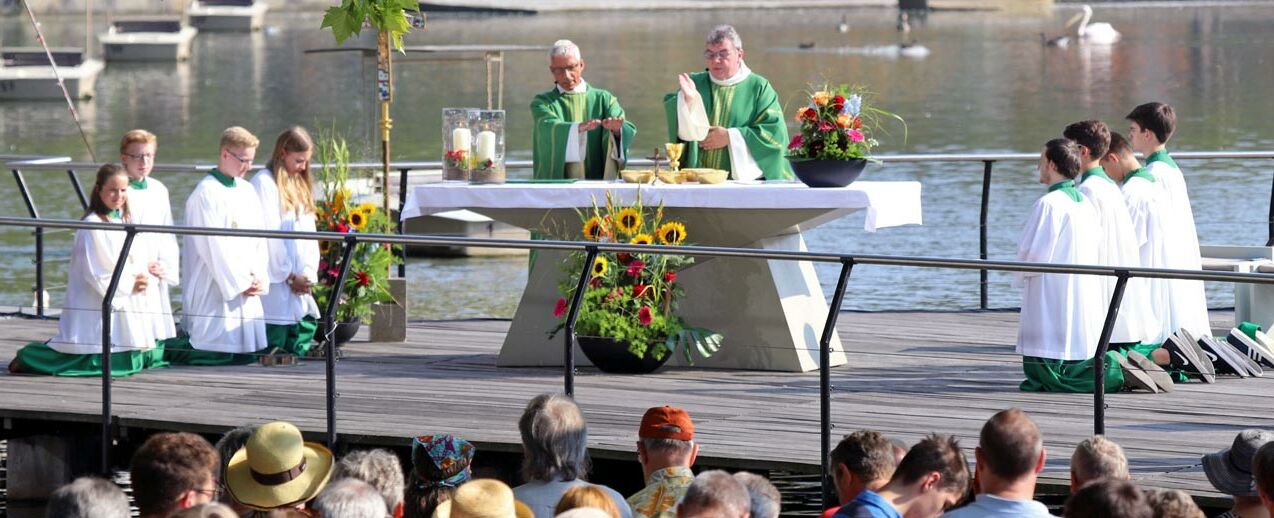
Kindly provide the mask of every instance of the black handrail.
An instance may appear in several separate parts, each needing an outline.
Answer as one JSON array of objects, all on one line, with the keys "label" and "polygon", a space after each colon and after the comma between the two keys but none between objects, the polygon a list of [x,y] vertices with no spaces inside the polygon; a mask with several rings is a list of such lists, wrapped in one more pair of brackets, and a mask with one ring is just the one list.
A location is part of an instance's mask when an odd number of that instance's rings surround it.
[{"label": "black handrail", "polygon": [[101,474],[107,477],[111,476],[110,451],[113,441],[112,390],[112,342],[111,338],[112,326],[111,320],[113,300],[136,234],[135,230],[130,226],[125,226],[126,236],[115,265],[112,271],[112,275],[101,304],[102,328],[102,406],[101,441]]},{"label": "black handrail", "polygon": [[830,457],[831,445],[831,419],[830,342],[836,331],[835,327],[840,313],[840,308],[852,269],[855,263],[853,259],[844,259],[842,264],[836,288],[832,295],[832,301],[820,341],[819,365],[820,405],[820,457],[823,509],[829,508],[837,502],[831,473]]}]

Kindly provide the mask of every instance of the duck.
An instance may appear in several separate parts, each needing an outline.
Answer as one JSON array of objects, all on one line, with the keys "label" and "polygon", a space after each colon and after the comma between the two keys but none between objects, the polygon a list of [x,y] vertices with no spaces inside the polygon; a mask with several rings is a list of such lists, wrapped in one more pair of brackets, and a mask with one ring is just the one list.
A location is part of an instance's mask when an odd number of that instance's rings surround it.
[{"label": "duck", "polygon": [[811,49],[815,47],[816,46],[816,42],[811,41],[809,42],[799,42],[798,44],[798,48],[803,49]]},{"label": "duck", "polygon": [[847,33],[849,30],[849,26],[847,22],[847,16],[843,14],[841,20],[837,28],[839,33]]},{"label": "duck", "polygon": [[1068,47],[1071,38],[1067,35],[1062,35],[1050,38],[1045,33],[1041,32],[1040,35],[1040,39],[1043,46],[1047,47],[1064,48]]}]

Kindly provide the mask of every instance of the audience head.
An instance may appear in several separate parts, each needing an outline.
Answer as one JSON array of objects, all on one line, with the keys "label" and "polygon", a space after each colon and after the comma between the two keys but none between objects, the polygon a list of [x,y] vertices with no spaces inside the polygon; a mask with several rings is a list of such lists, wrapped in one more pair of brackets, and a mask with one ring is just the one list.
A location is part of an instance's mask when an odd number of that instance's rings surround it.
[{"label": "audience head", "polygon": [[388,513],[383,496],[375,487],[357,478],[344,478],[334,481],[327,485],[310,504],[310,509],[316,512],[317,516],[328,518],[385,518]]},{"label": "audience head", "polygon": [[55,490],[49,498],[46,509],[46,515],[50,518],[127,518],[132,515],[127,497],[119,487],[107,480],[95,477],[82,477]]},{"label": "audience head", "polygon": [[[1050,184],[1061,179],[1075,179],[1081,171],[1082,164],[1077,145],[1072,140],[1062,138],[1048,141],[1045,145],[1040,157],[1039,168],[1041,183]],[[1055,177],[1049,173],[1056,173]]]},{"label": "audience head", "polygon": [[1257,451],[1264,445],[1274,440],[1274,432],[1256,429],[1246,429],[1238,433],[1229,447],[1215,453],[1204,455],[1202,459],[1203,470],[1209,481],[1218,491],[1236,497],[1258,497],[1253,475],[1250,469]]},{"label": "audience head", "polygon": [[709,470],[701,473],[695,477],[678,506],[676,514],[678,518],[749,518],[751,503],[747,490],[744,485],[728,473],[721,470]]},{"label": "audience head", "polygon": [[571,91],[578,87],[582,80],[582,75],[586,66],[578,46],[570,40],[563,39],[555,41],[549,51],[550,71],[554,78],[555,84],[564,90]]},{"label": "audience head", "polygon": [[450,498],[458,486],[469,480],[471,463],[476,450],[469,442],[448,434],[419,436],[413,439],[412,452],[412,470],[405,493],[404,514],[405,518],[429,518],[440,503]]},{"label": "audience head", "polygon": [[1134,148],[1138,151],[1147,154],[1168,141],[1175,131],[1176,119],[1174,111],[1170,105],[1157,102],[1151,102],[1137,106],[1124,118],[1129,121],[1129,139]]},{"label": "audience head", "polygon": [[976,451],[978,479],[983,483],[982,491],[995,491],[989,485],[1028,479],[1033,480],[1044,467],[1046,455],[1040,430],[1031,418],[1020,409],[1013,408],[996,413],[985,423],[980,432],[979,445]]},{"label": "audience head", "polygon": [[933,434],[921,440],[912,447],[897,467],[889,483],[882,489],[908,495],[912,501],[909,513],[915,516],[937,516],[945,509],[950,508],[963,497],[969,486],[970,480],[968,465],[963,452],[955,437]]},{"label": "audience head", "polygon": [[562,495],[554,510],[555,516],[570,510],[580,508],[591,508],[601,510],[611,518],[621,518],[620,510],[608,492],[598,486],[590,485],[577,485],[566,490]]},{"label": "audience head", "polygon": [[643,468],[644,478],[648,478],[652,472],[671,467],[691,467],[697,457],[698,447],[694,442],[694,425],[688,413],[682,409],[669,406],[649,408],[642,417],[638,433],[638,459]]},{"label": "audience head", "polygon": [[600,509],[589,507],[579,507],[556,514],[553,518],[610,518],[614,515]]},{"label": "audience head", "polygon": [[328,482],[333,468],[333,455],[322,444],[304,441],[298,428],[288,422],[276,421],[261,425],[251,435],[245,445],[232,456],[226,470],[225,486],[239,503],[252,509],[265,510],[296,507],[314,498]]},{"label": "audience head", "polygon": [[207,441],[198,435],[184,433],[159,433],[148,438],[134,454],[130,466],[130,477],[133,490],[133,497],[142,517],[157,516],[167,516],[179,510],[211,501],[217,492],[216,470],[219,464],[217,453]]},{"label": "audience head", "polygon": [[130,178],[141,179],[148,177],[153,169],[157,147],[157,137],[152,133],[143,129],[136,129],[125,133],[120,144],[120,159]]},{"label": "audience head", "polygon": [[894,462],[894,466],[901,462],[902,458],[904,458],[909,448],[905,442],[899,439],[893,438],[888,439],[893,447]]},{"label": "audience head", "polygon": [[1153,518],[1154,514],[1142,490],[1128,480],[1110,479],[1101,479],[1086,485],[1067,500],[1064,510],[1063,518]]},{"label": "audience head", "polygon": [[766,478],[754,473],[741,471],[734,473],[733,477],[743,484],[748,494],[750,503],[750,518],[778,518],[781,508],[781,495],[777,488]]},{"label": "audience head", "polygon": [[1085,165],[1101,159],[1108,151],[1111,139],[1109,129],[1105,123],[1097,120],[1086,120],[1079,122],[1073,123],[1065,127],[1063,133],[1064,137],[1073,141],[1079,146],[1081,158]]},{"label": "audience head", "polygon": [[390,514],[400,515],[403,503],[404,491],[404,478],[398,457],[393,453],[384,449],[374,449],[372,450],[361,450],[350,452],[336,464],[332,479],[352,478],[360,480],[370,485],[380,493]]},{"label": "audience head", "polygon": [[513,490],[501,481],[493,479],[474,479],[459,486],[451,499],[441,503],[433,514],[433,518],[532,518],[533,514],[529,507],[515,500]]},{"label": "audience head", "polygon": [[222,134],[220,141],[220,154],[218,160],[218,170],[225,175],[236,178],[241,177],[250,169],[260,140],[246,129],[238,126],[234,126],[226,129]]},{"label": "audience head", "polygon": [[1155,518],[1205,518],[1205,515],[1189,495],[1180,490],[1151,489],[1144,492],[1145,496]]},{"label": "audience head", "polygon": [[1075,493],[1087,483],[1104,478],[1120,480],[1127,480],[1131,478],[1128,469],[1127,461],[1123,450],[1118,444],[1101,435],[1096,435],[1079,442],[1071,458],[1071,494]]},{"label": "audience head", "polygon": [[741,39],[735,28],[729,25],[720,25],[712,29],[705,39],[705,57],[709,74],[717,80],[726,80],[736,75],[743,65],[744,51]]},{"label": "audience head", "polygon": [[[256,429],[257,425],[246,425],[229,430],[218,439],[215,446],[220,462],[217,474],[218,480],[224,483],[227,465],[235,453],[244,446],[251,435]],[[222,491],[217,500],[233,507],[240,507],[228,491]],[[249,508],[243,507],[237,511],[245,511]]]},{"label": "audience head", "polygon": [[1258,450],[1254,457],[1252,467],[1254,481],[1260,498],[1265,507],[1274,514],[1274,442],[1267,443]]},{"label": "audience head", "polygon": [[843,505],[852,500],[863,490],[876,490],[888,482],[902,456],[895,457],[896,446],[879,431],[860,430],[845,436],[841,440],[829,454],[830,469],[839,502]]},{"label": "audience head", "polygon": [[123,168],[115,164],[105,164],[97,171],[94,184],[91,193],[89,208],[90,213],[104,217],[114,210],[119,210],[122,218],[126,221],[130,219],[127,191],[129,181],[129,177]]},{"label": "audience head", "polygon": [[216,502],[210,502],[182,510],[172,515],[171,518],[240,518],[240,514],[236,512],[230,507],[224,504]]},{"label": "audience head", "polygon": [[582,413],[576,404],[567,396],[556,394],[541,394],[529,402],[518,423],[524,452],[522,471],[525,478],[532,481],[543,481],[558,480],[567,481],[585,478],[589,468],[587,453],[587,427]]}]

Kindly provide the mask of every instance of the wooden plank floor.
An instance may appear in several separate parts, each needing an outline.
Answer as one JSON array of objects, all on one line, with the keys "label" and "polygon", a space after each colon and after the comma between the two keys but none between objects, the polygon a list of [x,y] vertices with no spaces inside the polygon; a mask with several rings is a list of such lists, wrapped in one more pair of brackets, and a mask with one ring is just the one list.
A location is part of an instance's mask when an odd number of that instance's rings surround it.
[{"label": "wooden plank floor", "polygon": [[[1011,312],[889,312],[842,314],[839,330],[850,364],[833,370],[835,437],[865,427],[912,442],[933,431],[957,434],[971,453],[982,423],[995,411],[1014,406],[1027,410],[1044,430],[1049,456],[1046,481],[1066,484],[1069,456],[1076,443],[1092,432],[1092,395],[1024,393],[1016,389],[1021,377],[1019,357],[1012,353],[1018,314]],[[339,366],[339,432],[358,442],[400,444],[414,434],[449,432],[471,439],[486,449],[518,451],[517,419],[526,401],[538,393],[562,390],[561,369],[496,369],[495,358],[508,325],[507,321],[413,322],[407,344],[352,343]],[[636,424],[645,408],[666,403],[687,408],[695,420],[704,463],[713,465],[818,470],[818,374],[676,369],[640,377],[607,375],[585,368],[577,378],[576,395],[588,419],[594,456],[633,459]],[[1114,394],[1108,399],[1107,434],[1126,448],[1135,477],[1151,487],[1180,488],[1206,500],[1217,496],[1200,470],[1200,455],[1228,446],[1238,430],[1251,427],[1274,429],[1274,414],[1269,408],[1274,378],[1179,385],[1174,394]],[[288,419],[308,432],[325,431],[323,362],[311,361],[292,367],[171,368],[147,372],[115,383],[115,412],[123,426],[213,432],[273,418]],[[47,416],[51,419],[93,421],[100,411],[99,380],[0,374],[0,417]],[[52,336],[55,322],[0,318],[0,358],[7,361],[22,344]],[[1229,328],[1231,313],[1213,313],[1214,327]]]}]

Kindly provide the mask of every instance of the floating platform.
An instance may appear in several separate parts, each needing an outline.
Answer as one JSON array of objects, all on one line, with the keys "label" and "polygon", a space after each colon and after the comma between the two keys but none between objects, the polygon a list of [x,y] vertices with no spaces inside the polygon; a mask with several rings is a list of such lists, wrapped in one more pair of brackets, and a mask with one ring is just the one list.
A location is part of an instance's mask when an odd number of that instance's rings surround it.
[{"label": "floating platform", "polygon": [[189,24],[201,31],[252,31],[262,29],[264,16],[268,9],[267,3],[257,0],[193,0],[186,12]]},{"label": "floating platform", "polygon": [[[0,100],[42,100],[63,99],[63,93],[57,83],[57,77],[44,49],[39,47],[9,47],[0,49]],[[50,51],[68,93],[72,98],[86,99],[94,96],[96,78],[104,68],[104,63],[99,60],[85,58],[82,48],[52,48]]]},{"label": "floating platform", "polygon": [[115,19],[107,31],[99,36],[99,42],[103,45],[105,61],[182,61],[189,58],[191,43],[199,31],[195,28],[184,24],[179,16],[164,16],[162,17],[123,17]]}]

